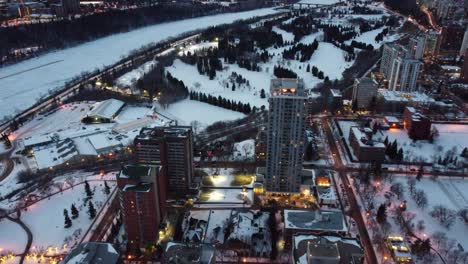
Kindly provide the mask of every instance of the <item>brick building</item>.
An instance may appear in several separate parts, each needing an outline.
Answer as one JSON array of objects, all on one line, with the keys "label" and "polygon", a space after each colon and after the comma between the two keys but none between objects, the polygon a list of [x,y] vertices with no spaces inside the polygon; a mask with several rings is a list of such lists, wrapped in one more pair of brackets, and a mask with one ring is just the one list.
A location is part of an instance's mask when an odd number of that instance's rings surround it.
[{"label": "brick building", "polygon": [[423,139],[429,139],[431,132],[431,123],[430,119],[419,112],[413,107],[406,107],[403,116],[403,123],[408,132],[408,136],[412,139],[418,140]]},{"label": "brick building", "polygon": [[122,169],[117,178],[117,182],[119,190],[121,208],[123,215],[124,225],[128,240],[128,249],[133,250],[142,249],[149,243],[156,243],[158,236],[159,227],[165,216],[166,212],[166,191],[165,193],[166,185],[164,171],[161,166],[126,165]]},{"label": "brick building", "polygon": [[149,165],[162,165],[166,171],[168,188],[168,191],[184,194],[191,187],[193,171],[193,143],[192,128],[189,126],[170,126],[168,127],[143,128],[138,136],[134,140],[135,149],[138,163]]},{"label": "brick building", "polygon": [[385,151],[386,149],[384,144],[380,142],[372,141],[372,129],[368,128],[363,128],[355,126],[350,128],[349,137],[349,141],[352,149],[356,157],[360,161],[364,161],[368,162],[370,161],[379,162],[385,160]]}]

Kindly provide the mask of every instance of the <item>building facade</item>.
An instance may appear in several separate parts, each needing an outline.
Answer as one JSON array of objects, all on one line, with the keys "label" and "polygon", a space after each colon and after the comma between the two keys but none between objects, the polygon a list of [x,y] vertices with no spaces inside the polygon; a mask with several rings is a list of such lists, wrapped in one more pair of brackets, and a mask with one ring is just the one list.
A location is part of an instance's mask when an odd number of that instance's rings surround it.
[{"label": "building facade", "polygon": [[192,184],[193,166],[193,137],[192,128],[188,126],[170,126],[168,127],[144,128],[134,140],[137,162],[148,165],[161,165],[166,169],[168,190],[172,192],[180,192],[180,194],[185,194]]},{"label": "building facade", "polygon": [[352,149],[356,157],[359,161],[372,162],[382,162],[385,158],[385,151],[386,149],[384,144],[380,142],[372,141],[372,129],[368,128],[363,128],[355,126],[350,128],[349,135],[349,142]]},{"label": "building facade", "polygon": [[436,57],[439,53],[440,44],[441,40],[441,35],[440,33],[436,31],[431,30],[426,33],[425,41],[424,56]]},{"label": "building facade", "polygon": [[165,180],[164,169],[160,166],[125,165],[117,177],[117,184],[119,189],[120,203],[123,214],[123,220],[128,241],[128,247],[132,250],[142,249],[149,243],[155,243],[158,238],[159,227],[165,217],[166,211],[166,195],[165,188],[166,184]]},{"label": "building facade", "polygon": [[305,119],[306,115],[305,106],[307,99],[304,92],[304,84],[302,80],[298,79],[272,79],[270,88],[271,96],[269,100],[267,147],[266,179],[265,179],[267,191],[280,192],[298,192],[300,185],[300,176],[305,145]]},{"label": "building facade", "polygon": [[357,109],[367,109],[371,103],[373,99],[377,94],[377,90],[378,86],[376,81],[374,79],[365,77],[364,78],[356,79],[355,80],[353,87],[352,100],[353,104],[356,104]]},{"label": "building facade", "polygon": [[463,82],[468,82],[468,48],[465,50],[464,57],[463,65],[462,65],[460,77]]},{"label": "building facade", "polygon": [[403,123],[405,128],[407,129],[408,135],[411,139],[418,140],[422,140],[429,139],[431,134],[431,123],[430,119],[419,112],[413,107],[406,107],[403,116]]},{"label": "building facade", "polygon": [[415,59],[420,60],[423,58],[425,47],[426,42],[426,38],[425,35],[420,35],[422,36],[416,36],[410,39],[408,45],[408,50],[410,54],[411,57]]},{"label": "building facade", "polygon": [[79,14],[80,12],[80,1],[78,0],[61,0],[61,3],[63,7],[64,14],[66,15],[70,15]]},{"label": "building facade", "polygon": [[393,61],[392,69],[390,74],[388,78],[389,82],[388,89],[392,90],[409,92],[417,90],[417,81],[422,70],[423,64],[420,60],[410,59],[399,57]]},{"label": "building facade", "polygon": [[408,52],[406,49],[399,45],[392,43],[388,43],[390,44],[384,44],[383,50],[382,53],[382,57],[379,71],[385,76],[388,80],[392,72],[393,63],[398,57],[402,57],[405,58],[408,56]]}]

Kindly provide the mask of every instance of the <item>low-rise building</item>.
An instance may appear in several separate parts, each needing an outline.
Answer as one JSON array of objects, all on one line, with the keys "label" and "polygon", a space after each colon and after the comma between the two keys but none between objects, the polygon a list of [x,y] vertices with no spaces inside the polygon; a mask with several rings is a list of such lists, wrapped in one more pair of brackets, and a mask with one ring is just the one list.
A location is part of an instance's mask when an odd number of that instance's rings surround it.
[{"label": "low-rise building", "polygon": [[307,234],[298,234],[293,237],[292,243],[294,247],[292,251],[293,256],[292,263],[311,264],[331,263],[338,264],[361,264],[364,260],[364,252],[362,246],[358,240],[351,238],[346,238],[334,235],[327,235],[319,236]]},{"label": "low-rise building", "polygon": [[303,233],[314,234],[318,235],[324,233],[343,235],[344,236],[348,230],[346,226],[344,216],[341,210],[333,210],[313,210],[309,211],[303,210],[284,210],[284,218],[285,242],[287,247],[289,247],[294,235]]},{"label": "low-rise building", "polygon": [[382,162],[385,158],[385,151],[386,149],[383,143],[372,140],[372,129],[368,128],[363,128],[356,126],[350,128],[349,137],[349,141],[352,149],[356,157],[359,161],[372,162]]},{"label": "low-rise building", "polygon": [[412,107],[406,107],[403,116],[403,123],[408,132],[408,136],[412,139],[417,140],[425,139],[429,139],[431,132],[431,120],[427,117],[419,112],[416,108]]},{"label": "low-rise building", "polygon": [[81,118],[83,123],[108,123],[112,122],[122,109],[125,105],[125,103],[119,100],[115,99],[109,99],[104,101],[96,103],[91,110],[87,113],[85,117]]},{"label": "low-rise building", "polygon": [[432,105],[437,103],[435,99],[423,93],[417,92],[408,92],[394,91],[383,89],[378,89],[376,110],[379,112],[398,112],[402,113],[406,106]]},{"label": "low-rise building", "polygon": [[215,255],[216,251],[214,247],[210,244],[200,243],[195,244],[191,243],[185,243],[169,242],[165,249],[163,258],[162,263],[186,263],[209,264],[215,264]]},{"label": "low-rise building", "polygon": [[117,251],[112,244],[108,243],[98,242],[86,242],[79,245],[72,249],[68,255],[59,264],[71,264],[82,263],[105,264],[119,264],[123,263],[120,258],[120,255]]}]

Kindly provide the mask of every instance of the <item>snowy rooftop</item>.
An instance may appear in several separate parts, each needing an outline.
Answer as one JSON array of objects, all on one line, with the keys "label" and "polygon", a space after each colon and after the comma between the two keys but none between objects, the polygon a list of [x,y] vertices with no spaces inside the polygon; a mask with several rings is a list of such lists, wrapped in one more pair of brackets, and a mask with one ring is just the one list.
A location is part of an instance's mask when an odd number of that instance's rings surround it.
[{"label": "snowy rooftop", "polygon": [[359,143],[360,147],[370,147],[381,148],[385,148],[385,146],[383,143],[369,139],[363,128],[356,126],[352,127],[351,126],[351,130],[354,135]]},{"label": "snowy rooftop", "polygon": [[119,254],[110,243],[94,242],[88,242],[79,245],[71,251],[69,255],[60,263],[65,264],[77,264],[82,263],[105,264],[114,264],[119,263]]},{"label": "snowy rooftop", "polygon": [[435,102],[435,100],[427,95],[422,93],[416,92],[406,92],[394,91],[383,89],[379,89],[378,92],[385,100],[386,101],[394,101],[407,102],[411,101],[416,102]]},{"label": "snowy rooftop", "polygon": [[98,117],[110,119],[113,119],[116,113],[123,107],[125,103],[119,100],[115,99],[109,99],[104,101],[97,103],[94,107],[87,115],[93,117]]},{"label": "snowy rooftop", "polygon": [[107,136],[103,133],[99,133],[99,134],[92,135],[88,137],[88,139],[91,144],[98,153],[101,152],[105,151],[111,148],[121,147],[122,145],[119,141],[109,140]]},{"label": "snowy rooftop", "polygon": [[[352,262],[356,260],[360,260],[363,255],[363,251],[362,247],[359,242],[355,239],[349,238],[343,238],[339,236],[334,236],[330,235],[326,236],[318,236],[307,234],[301,234],[293,236],[292,240],[294,246],[293,251],[295,263],[307,264],[307,251],[313,247],[319,249],[321,245],[336,245],[335,249],[339,250],[338,251],[338,255],[340,259],[340,263],[360,263],[360,261]],[[321,253],[327,253],[322,251]]]},{"label": "snowy rooftop", "polygon": [[212,245],[203,243],[199,243],[193,244],[173,242],[169,242],[165,248],[164,257],[164,263],[194,263],[193,261],[195,258],[197,263],[210,263],[214,262],[215,253],[215,249]]},{"label": "snowy rooftop", "polygon": [[347,231],[343,214],[340,210],[318,210],[314,211],[292,210],[284,210],[285,224],[285,228],[290,229],[297,229],[315,231],[327,230],[328,231],[335,231],[339,232],[343,231]]}]

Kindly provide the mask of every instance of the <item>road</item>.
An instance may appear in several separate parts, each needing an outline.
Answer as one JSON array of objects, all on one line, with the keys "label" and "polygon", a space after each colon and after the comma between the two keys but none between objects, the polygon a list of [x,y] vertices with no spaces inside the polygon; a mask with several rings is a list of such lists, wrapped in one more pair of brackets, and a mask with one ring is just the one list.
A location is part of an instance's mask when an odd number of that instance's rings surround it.
[{"label": "road", "polygon": [[21,216],[21,212],[19,209],[16,213],[16,217],[14,217],[7,215],[6,218],[11,221],[16,223],[21,226],[22,229],[26,232],[27,236],[27,243],[25,248],[22,254],[18,255],[20,256],[20,259],[19,264],[23,264],[25,258],[28,253],[33,241],[33,237],[32,233],[28,227],[22,222],[20,218]]},{"label": "road", "polygon": [[365,250],[365,256],[367,263],[372,264],[378,264],[377,257],[374,250],[373,246],[359,208],[358,203],[355,196],[348,178],[345,172],[347,168],[343,164],[341,160],[336,141],[334,137],[327,118],[322,118],[322,123],[325,130],[326,135],[329,142],[330,149],[335,163],[334,167],[339,173],[339,175],[344,185],[348,199],[349,205],[350,207],[349,214],[355,221],[359,230],[360,238]]}]

